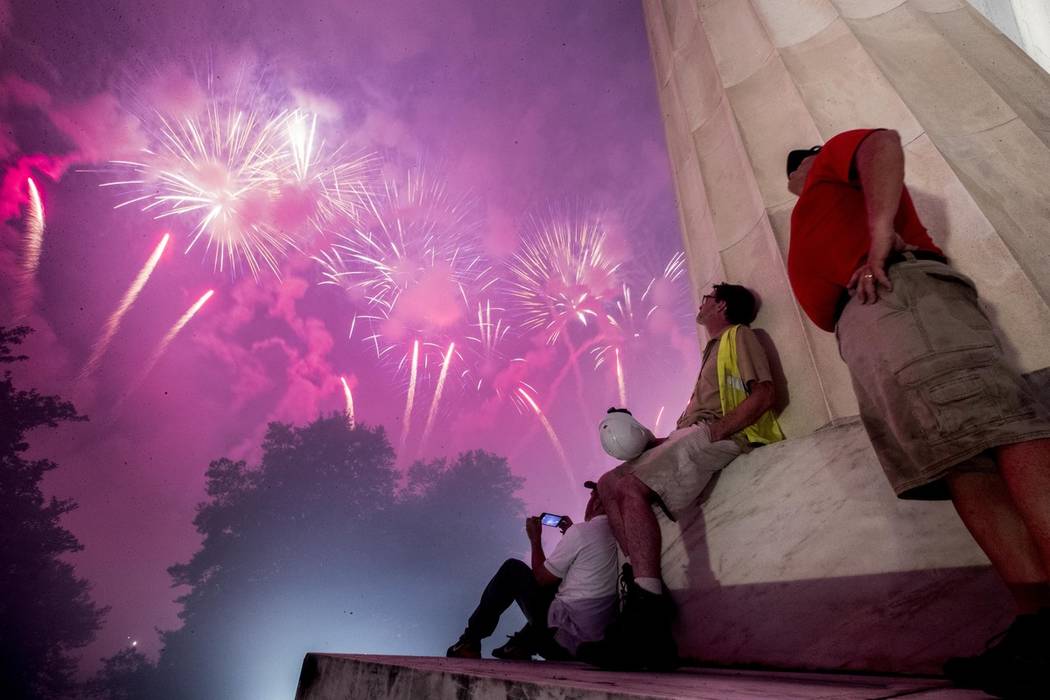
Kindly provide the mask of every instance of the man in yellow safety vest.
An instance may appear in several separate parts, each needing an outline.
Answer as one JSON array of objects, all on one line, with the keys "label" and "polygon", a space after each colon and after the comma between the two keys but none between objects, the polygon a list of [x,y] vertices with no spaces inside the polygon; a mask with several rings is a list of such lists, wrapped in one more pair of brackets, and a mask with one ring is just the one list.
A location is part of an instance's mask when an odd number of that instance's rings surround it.
[{"label": "man in yellow safety vest", "polygon": [[702,366],[692,395],[672,434],[654,441],[646,451],[600,477],[598,488],[616,540],[631,561],[634,576],[627,586],[627,596],[620,618],[608,631],[604,640],[580,646],[577,657],[608,669],[659,670],[675,666],[677,653],[670,627],[672,604],[663,589],[660,567],[661,536],[653,505],[658,505],[672,517],[694,504],[713,475],[739,455],[755,447],[784,439],[774,415],[776,392],[768,358],[756,334],[748,327],[758,313],[755,296],[742,285],[718,284],[701,301],[696,319],[709,339],[703,353]]}]

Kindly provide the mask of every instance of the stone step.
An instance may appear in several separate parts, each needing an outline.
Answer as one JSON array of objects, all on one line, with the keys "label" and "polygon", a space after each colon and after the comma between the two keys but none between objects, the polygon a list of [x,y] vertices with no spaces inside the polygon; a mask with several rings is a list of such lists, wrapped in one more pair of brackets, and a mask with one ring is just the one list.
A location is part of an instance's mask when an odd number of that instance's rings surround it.
[{"label": "stone step", "polygon": [[537,700],[644,698],[715,700],[754,700],[771,697],[780,700],[869,700],[905,696],[912,700],[976,700],[987,697],[984,693],[951,688],[942,678],[781,672],[700,668],[685,668],[673,673],[618,673],[602,671],[580,663],[530,662],[449,659],[441,657],[419,657],[309,653],[304,659],[296,700],[341,700],[364,698],[399,700],[500,700],[506,698]]}]

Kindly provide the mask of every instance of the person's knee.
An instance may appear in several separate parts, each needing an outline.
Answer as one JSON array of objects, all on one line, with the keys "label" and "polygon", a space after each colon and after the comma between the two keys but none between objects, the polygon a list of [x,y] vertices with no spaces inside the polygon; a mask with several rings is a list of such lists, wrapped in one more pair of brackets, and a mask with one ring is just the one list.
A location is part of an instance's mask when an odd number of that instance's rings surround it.
[{"label": "person's knee", "polygon": [[523,569],[528,571],[532,571],[525,562],[519,559],[513,558],[509,558],[503,562],[500,568],[500,573],[511,573],[520,571]]},{"label": "person's knee", "polygon": [[598,480],[597,485],[599,496],[606,505],[617,501],[618,492],[617,485],[622,478],[612,470],[602,475]]},{"label": "person's knee", "polygon": [[629,499],[634,500],[639,500],[643,499],[649,501],[653,499],[654,495],[651,489],[633,474],[629,474],[619,480],[616,486],[619,500]]}]

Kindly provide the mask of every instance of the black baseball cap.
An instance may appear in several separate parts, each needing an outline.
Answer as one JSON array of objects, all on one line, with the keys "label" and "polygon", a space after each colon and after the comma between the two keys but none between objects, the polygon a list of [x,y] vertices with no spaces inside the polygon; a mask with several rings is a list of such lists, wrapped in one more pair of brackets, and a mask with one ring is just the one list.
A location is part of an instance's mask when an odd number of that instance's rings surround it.
[{"label": "black baseball cap", "polygon": [[786,167],[786,174],[789,176],[797,169],[803,160],[820,152],[822,146],[818,145],[808,149],[801,149],[791,150],[787,156]]}]

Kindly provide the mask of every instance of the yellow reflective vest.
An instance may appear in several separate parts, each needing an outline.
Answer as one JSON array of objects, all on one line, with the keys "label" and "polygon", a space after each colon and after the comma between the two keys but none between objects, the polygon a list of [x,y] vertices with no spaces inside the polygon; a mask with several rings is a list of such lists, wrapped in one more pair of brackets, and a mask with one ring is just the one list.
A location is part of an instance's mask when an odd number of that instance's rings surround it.
[{"label": "yellow reflective vest", "polygon": [[[720,340],[717,359],[717,369],[721,407],[724,416],[741,404],[748,396],[747,388],[740,376],[740,370],[738,366],[736,336],[739,325],[733,325],[725,331]],[[741,431],[749,443],[767,444],[783,440],[784,435],[772,411],[768,410],[754,423]]]}]

